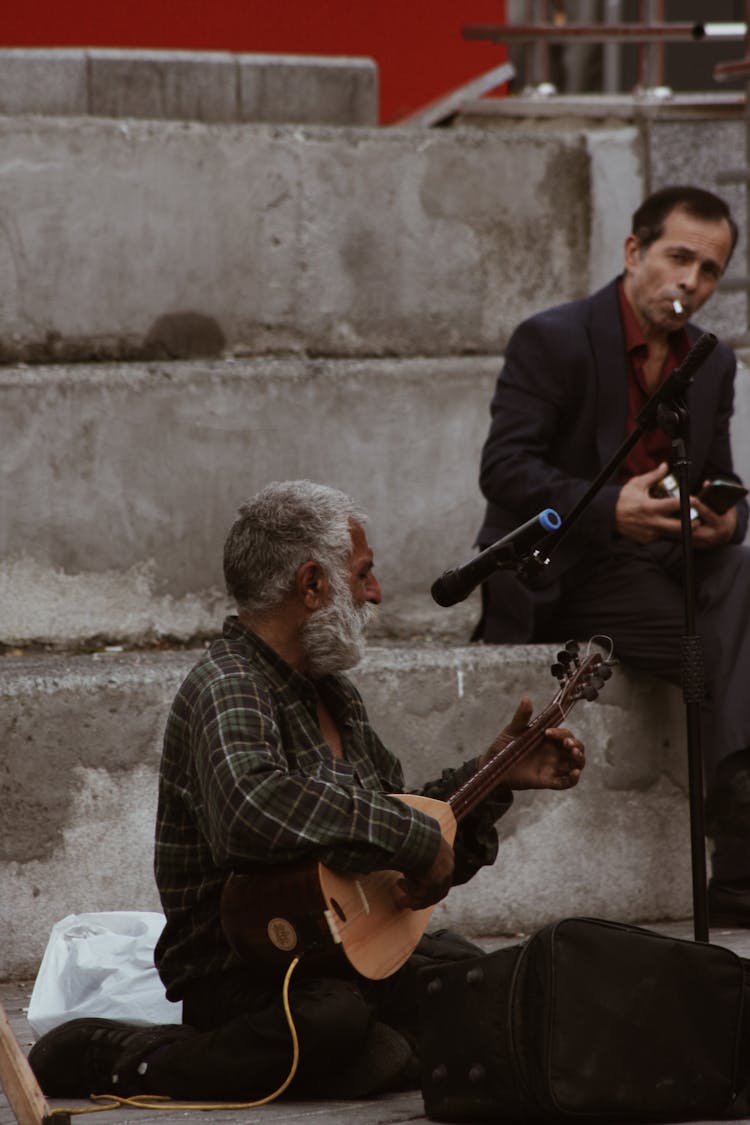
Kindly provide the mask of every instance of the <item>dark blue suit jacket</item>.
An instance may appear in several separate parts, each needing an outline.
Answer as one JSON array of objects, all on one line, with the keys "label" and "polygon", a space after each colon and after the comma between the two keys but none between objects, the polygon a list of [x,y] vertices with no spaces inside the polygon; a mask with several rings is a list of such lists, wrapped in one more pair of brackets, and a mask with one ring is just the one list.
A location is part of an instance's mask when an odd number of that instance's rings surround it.
[{"label": "dark blue suit jacket", "polygon": [[[564,518],[626,439],[627,377],[624,335],[615,280],[592,296],[546,310],[523,322],[511,336],[491,406],[492,424],[481,457],[480,485],[488,504],[477,544],[483,548],[550,506]],[[691,492],[697,491],[704,479],[718,475],[734,476],[729,435],[736,365],[733,351],[720,342],[699,368],[684,397],[690,412]],[[592,551],[605,551],[615,533],[614,514],[619,485],[608,482],[553,553],[545,579],[550,582]],[[738,507],[737,543],[744,539],[749,514],[744,500]],[[691,344],[702,334],[692,323],[687,329]],[[531,641],[532,636],[508,638]]]}]

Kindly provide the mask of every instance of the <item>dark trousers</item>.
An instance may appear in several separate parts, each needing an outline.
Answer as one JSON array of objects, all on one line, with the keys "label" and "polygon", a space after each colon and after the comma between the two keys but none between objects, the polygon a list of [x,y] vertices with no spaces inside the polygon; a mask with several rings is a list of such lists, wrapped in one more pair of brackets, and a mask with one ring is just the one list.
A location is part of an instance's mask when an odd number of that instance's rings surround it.
[{"label": "dark trousers", "polygon": [[[218,1100],[255,1100],[275,1091],[288,1075],[292,1061],[292,1039],[282,1002],[283,971],[246,965],[195,982],[183,997],[183,1022],[198,1030],[194,1037],[179,1040],[160,1050],[149,1061],[147,1076],[149,1091],[179,1098]],[[364,1051],[375,1020],[386,1023],[414,1041],[418,1033],[417,973],[421,967],[478,956],[482,949],[455,935],[443,931],[423,937],[411,958],[396,974],[382,981],[370,981],[342,968],[342,976],[319,976],[305,970],[302,961],[292,976],[289,994],[290,1006],[299,1042],[299,1067],[290,1091],[296,1095],[325,1096],[328,1077],[343,1072]]]},{"label": "dark trousers", "polygon": [[[534,596],[510,572],[503,572],[487,584],[485,612],[478,636],[488,641],[530,639],[520,635],[520,629],[533,630],[533,640],[583,639],[602,633],[613,639],[615,656],[626,664],[676,683],[681,684],[681,645],[685,630],[685,598],[682,581],[681,544],[664,541],[645,546],[621,539],[608,554],[588,559],[566,572],[557,588]],[[706,700],[702,710],[701,737],[707,787],[713,787],[718,766],[731,755],[750,747],[750,547],[733,546],[705,552],[694,551],[696,587],[696,632],[701,638],[704,657]],[[750,841],[715,837],[713,874],[722,879],[750,877]],[[504,633],[506,613],[516,636]]]},{"label": "dark trousers", "polygon": [[[616,656],[628,665],[681,684],[680,651],[685,629],[685,605],[681,571],[681,548],[663,542],[646,547],[623,541],[613,555],[578,567],[563,578],[562,597],[557,609],[557,623],[563,632],[583,638],[600,631],[612,637]],[[702,744],[707,782],[711,785],[720,761],[750,744],[750,548],[738,546],[694,554],[696,585],[696,631],[703,645],[706,698],[703,709]]]}]

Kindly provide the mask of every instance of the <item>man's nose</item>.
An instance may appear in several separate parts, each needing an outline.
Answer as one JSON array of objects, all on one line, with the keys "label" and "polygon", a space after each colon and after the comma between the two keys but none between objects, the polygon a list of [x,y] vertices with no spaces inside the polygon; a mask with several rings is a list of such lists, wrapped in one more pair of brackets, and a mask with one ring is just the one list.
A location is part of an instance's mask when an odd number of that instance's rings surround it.
[{"label": "man's nose", "polygon": [[367,602],[375,605],[379,605],[382,599],[382,595],[380,586],[378,580],[372,572],[368,576],[365,593]]},{"label": "man's nose", "polygon": [[699,281],[700,271],[700,264],[696,262],[684,267],[680,272],[679,285],[683,290],[692,292],[696,289]]}]

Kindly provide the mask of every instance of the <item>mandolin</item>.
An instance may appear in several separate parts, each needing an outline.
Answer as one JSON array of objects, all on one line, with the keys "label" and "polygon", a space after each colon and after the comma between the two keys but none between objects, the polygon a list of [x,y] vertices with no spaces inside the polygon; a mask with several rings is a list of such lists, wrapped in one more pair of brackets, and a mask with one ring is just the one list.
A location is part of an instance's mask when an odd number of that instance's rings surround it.
[{"label": "mandolin", "polygon": [[[393,870],[379,870],[364,874],[342,873],[308,858],[296,864],[230,873],[223,889],[220,908],[222,928],[233,950],[244,959],[283,965],[300,955],[330,968],[343,954],[351,967],[368,979],[386,979],[406,962],[424,933],[435,906],[414,911],[396,906],[394,890],[403,873]],[[517,736],[509,741],[502,731],[491,745],[489,760],[445,802],[415,794],[398,794],[398,799],[436,819],[447,842],[453,844],[458,822],[480,804],[501,782],[508,770],[541,742],[548,727],[557,726],[579,699],[593,700],[611,673],[610,662],[595,650],[581,659],[577,643],[570,641],[560,653],[551,671],[561,683],[549,705]]]}]

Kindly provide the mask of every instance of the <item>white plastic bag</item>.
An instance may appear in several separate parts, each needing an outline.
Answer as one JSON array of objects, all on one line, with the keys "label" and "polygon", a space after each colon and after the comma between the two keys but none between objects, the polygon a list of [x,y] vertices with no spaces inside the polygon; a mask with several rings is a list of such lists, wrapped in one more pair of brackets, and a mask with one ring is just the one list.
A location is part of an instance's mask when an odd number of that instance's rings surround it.
[{"label": "white plastic bag", "polygon": [[28,1012],[28,1022],[38,1037],[67,1020],[91,1016],[123,1020],[133,1023],[181,1023],[181,1004],[168,1001],[154,964],[154,949],[166,920],[161,913],[123,911],[69,915],[54,925],[35,981]]}]

